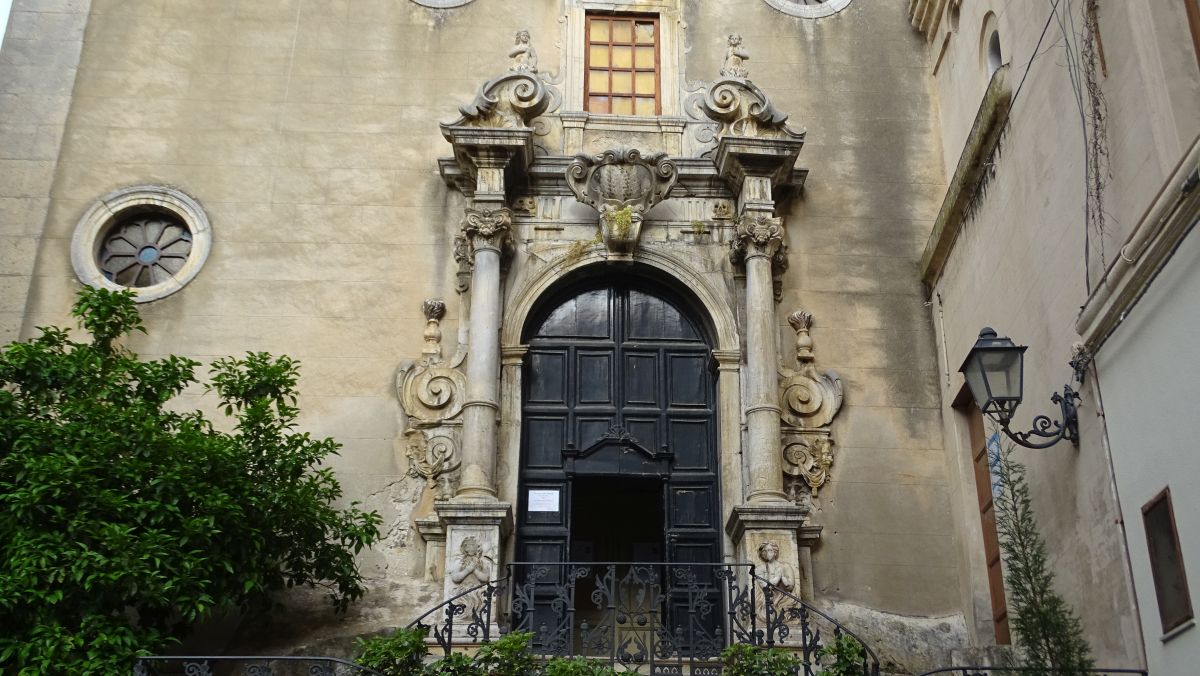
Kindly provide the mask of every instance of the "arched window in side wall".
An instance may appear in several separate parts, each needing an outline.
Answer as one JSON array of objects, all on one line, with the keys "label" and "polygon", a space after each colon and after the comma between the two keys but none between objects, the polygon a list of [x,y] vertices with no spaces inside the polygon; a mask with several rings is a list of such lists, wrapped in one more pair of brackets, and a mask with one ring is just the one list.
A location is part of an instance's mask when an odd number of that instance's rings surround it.
[{"label": "arched window in side wall", "polygon": [[993,29],[988,40],[987,51],[987,64],[989,78],[1003,63],[1003,59],[1001,50],[999,33]]}]

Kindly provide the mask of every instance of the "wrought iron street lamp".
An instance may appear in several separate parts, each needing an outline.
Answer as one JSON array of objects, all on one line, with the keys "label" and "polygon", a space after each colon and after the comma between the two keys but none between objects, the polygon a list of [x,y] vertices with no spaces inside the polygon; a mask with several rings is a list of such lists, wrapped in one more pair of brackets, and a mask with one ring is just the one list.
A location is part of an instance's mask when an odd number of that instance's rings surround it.
[{"label": "wrought iron street lamp", "polygon": [[999,424],[1008,437],[1018,444],[1033,449],[1048,448],[1063,439],[1078,444],[1078,423],[1076,403],[1081,397],[1070,385],[1064,385],[1062,393],[1052,394],[1051,401],[1060,406],[1061,422],[1044,415],[1034,417],[1032,429],[1026,432],[1013,432],[1009,426],[1016,409],[1022,401],[1023,377],[1023,355],[1027,346],[1019,346],[1007,337],[1000,338],[992,328],[985,326],[960,368],[978,408]]}]

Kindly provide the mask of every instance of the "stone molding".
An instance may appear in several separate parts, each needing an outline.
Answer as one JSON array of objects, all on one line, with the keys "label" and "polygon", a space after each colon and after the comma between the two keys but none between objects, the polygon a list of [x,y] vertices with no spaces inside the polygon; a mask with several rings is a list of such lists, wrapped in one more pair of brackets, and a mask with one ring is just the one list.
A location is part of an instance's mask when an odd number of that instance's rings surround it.
[{"label": "stone molding", "polygon": [[431,9],[448,9],[460,7],[468,4],[474,0],[409,0],[413,3]]},{"label": "stone molding", "polygon": [[[143,303],[161,299],[180,290],[197,275],[209,256],[213,243],[212,229],[207,215],[199,202],[178,188],[164,185],[136,185],[119,189],[107,194],[92,204],[77,223],[71,242],[71,261],[77,277],[86,285],[117,291],[127,289],[134,292],[136,302]],[[192,238],[191,249],[183,266],[167,280],[146,287],[126,287],[109,280],[101,269],[97,257],[106,235],[126,218],[147,213],[166,214],[180,221],[188,230]]]},{"label": "stone molding", "polygon": [[1011,66],[1006,63],[994,71],[953,174],[950,178],[947,190],[919,264],[921,278],[927,288],[934,288],[952,251],[959,232],[969,218],[983,186],[994,170],[994,164],[990,161],[997,149],[1002,133],[1007,121],[1012,92],[1007,76]]},{"label": "stone molding", "polygon": [[809,19],[815,19],[831,16],[843,10],[850,4],[851,0],[825,0],[817,4],[802,4],[796,0],[764,0],[767,4],[779,11],[794,17]]}]

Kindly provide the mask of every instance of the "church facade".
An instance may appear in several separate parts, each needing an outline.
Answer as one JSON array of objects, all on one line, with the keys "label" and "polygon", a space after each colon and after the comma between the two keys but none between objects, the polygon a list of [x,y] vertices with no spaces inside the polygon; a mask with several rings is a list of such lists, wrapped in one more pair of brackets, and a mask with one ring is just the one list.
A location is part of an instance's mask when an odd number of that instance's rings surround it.
[{"label": "church facade", "polygon": [[[1148,336],[1122,334],[1115,318],[1146,301],[1156,275],[1118,262],[1169,269],[1191,290],[1195,191],[1198,92],[1192,0],[1138,10],[1108,2],[1068,3],[1048,19],[1049,7],[952,0],[323,0],[18,0],[0,56],[3,245],[0,340],[26,339],[41,325],[63,324],[80,283],[136,290],[148,331],[129,346],[148,357],[175,353],[205,361],[254,349],[300,359],[302,428],[343,443],[334,466],[349,497],[384,515],[384,539],[359,559],[372,590],[341,619],[325,611],[320,593],[290,592],[270,621],[216,623],[203,634],[209,650],[249,653],[345,653],[355,637],[406,625],[445,600],[534,564],[661,562],[713,567],[753,565],[774,586],[825,611],[871,644],[890,670],[910,672],[996,656],[1009,641],[1003,575],[988,512],[987,429],[957,371],[985,323],[1029,341],[1022,423],[1070,376],[1081,396],[1077,438],[1025,456],[1061,590],[1079,612],[1099,664],[1131,668],[1188,654],[1190,604],[1151,602],[1163,568],[1131,512],[1173,482],[1175,549],[1195,561],[1189,487],[1169,475],[1197,464],[1177,454],[1193,420],[1145,421],[1178,404],[1197,365],[1194,347],[1165,362],[1159,343],[1189,334],[1199,293],[1168,294]],[[1055,16],[1088,24],[1109,58],[1103,75],[1057,67],[1038,51],[1071,44],[1071,30],[1045,32]],[[1094,173],[1108,172],[1107,230],[1091,217]],[[1107,135],[1085,113],[1095,94],[1107,94]],[[1088,136],[1106,138],[1104,170],[1084,150]],[[197,390],[178,403],[215,413],[213,397]],[[1160,604],[1174,613],[1166,644],[1154,628]],[[1156,400],[1140,377],[1149,369],[1167,378]],[[1132,447],[1141,443],[1159,464],[1146,474]],[[1108,376],[1119,384],[1106,412],[1098,389]]]}]

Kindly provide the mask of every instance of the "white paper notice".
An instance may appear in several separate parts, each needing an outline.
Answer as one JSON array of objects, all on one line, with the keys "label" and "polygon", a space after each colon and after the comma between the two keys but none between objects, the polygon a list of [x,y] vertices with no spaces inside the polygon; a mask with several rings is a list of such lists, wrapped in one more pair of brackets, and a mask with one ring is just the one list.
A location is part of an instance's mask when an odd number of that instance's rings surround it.
[{"label": "white paper notice", "polygon": [[533,512],[559,512],[559,498],[560,492],[557,490],[529,490],[528,497],[528,511]]}]

